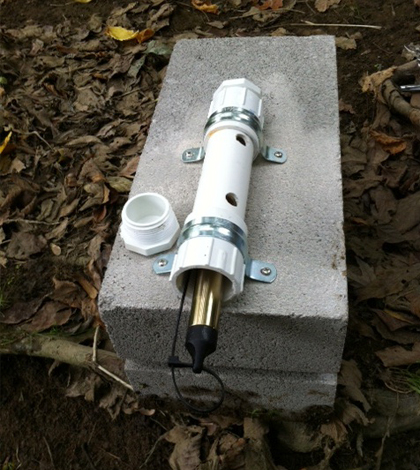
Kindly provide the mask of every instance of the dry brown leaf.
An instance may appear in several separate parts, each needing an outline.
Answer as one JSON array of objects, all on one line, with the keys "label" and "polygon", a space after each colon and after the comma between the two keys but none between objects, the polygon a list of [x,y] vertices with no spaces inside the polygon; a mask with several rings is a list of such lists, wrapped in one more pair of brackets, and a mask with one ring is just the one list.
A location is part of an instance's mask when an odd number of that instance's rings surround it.
[{"label": "dry brown leaf", "polygon": [[66,217],[72,213],[74,212],[78,205],[80,200],[81,199],[77,198],[70,203],[64,206],[60,209],[59,215],[60,219],[62,217]]},{"label": "dry brown leaf", "polygon": [[72,310],[65,304],[55,301],[51,301],[44,304],[37,312],[30,322],[23,325],[22,329],[29,332],[38,332],[46,330],[54,326],[58,326],[66,324],[72,314]]},{"label": "dry brown leaf", "polygon": [[0,323],[11,324],[17,324],[29,319],[37,312],[41,305],[45,297],[41,297],[30,301],[24,302],[18,302],[8,309],[0,313]]},{"label": "dry brown leaf", "polygon": [[379,271],[375,280],[369,284],[359,289],[357,289],[358,301],[374,298],[378,298],[380,299],[392,294],[396,294],[402,291],[405,287],[407,282],[417,278],[420,276],[420,263],[411,266],[392,268],[394,267],[387,267],[387,269]]},{"label": "dry brown leaf", "polygon": [[119,193],[127,193],[131,190],[132,181],[126,178],[122,177],[108,177],[108,184]]},{"label": "dry brown leaf", "polygon": [[275,11],[278,10],[283,7],[283,0],[265,0],[263,4],[259,6],[256,7],[261,10],[265,10],[270,9]]},{"label": "dry brown leaf", "polygon": [[147,28],[137,33],[136,40],[140,43],[142,43],[146,41],[154,36],[155,32],[154,30],[150,28]]},{"label": "dry brown leaf", "polygon": [[370,92],[374,93],[377,98],[380,93],[380,89],[384,81],[392,77],[397,66],[394,66],[387,69],[380,71],[374,73],[370,75],[366,75],[362,78],[360,83],[362,87],[362,92]]},{"label": "dry brown leaf", "polygon": [[12,131],[10,131],[4,139],[0,146],[0,156],[3,153],[7,146],[9,142],[12,135]]},{"label": "dry brown leaf", "polygon": [[212,4],[210,0],[191,0],[191,3],[194,8],[200,11],[202,11],[206,13],[218,14],[220,13],[218,5]]},{"label": "dry brown leaf", "polygon": [[342,112],[347,112],[351,114],[355,114],[355,112],[352,106],[352,105],[345,103],[340,97],[339,102],[339,111]]},{"label": "dry brown leaf", "polygon": [[320,12],[324,12],[332,6],[335,5],[339,4],[341,0],[316,0],[315,3],[315,8]]},{"label": "dry brown leaf", "polygon": [[244,437],[248,439],[254,439],[259,440],[263,439],[265,434],[268,432],[268,428],[266,424],[257,419],[249,418],[244,418],[243,426],[244,428]]},{"label": "dry brown leaf", "polygon": [[47,245],[47,240],[41,235],[36,235],[32,233],[28,232],[19,232],[17,233],[13,233],[9,244],[6,250],[7,257],[19,260],[26,260],[31,256],[35,254],[39,253],[44,250]]},{"label": "dry brown leaf", "polygon": [[55,289],[51,297],[53,299],[73,308],[77,308],[80,309],[82,305],[82,301],[86,296],[84,292],[74,283],[70,281],[64,281],[53,278],[54,288]]},{"label": "dry brown leaf", "polygon": [[402,199],[398,200],[397,207],[395,214],[393,218],[392,224],[400,233],[404,233],[417,226],[420,222],[420,192],[417,192]]},{"label": "dry brown leaf", "polygon": [[353,38],[346,37],[340,36],[342,37],[336,37],[335,40],[336,47],[337,47],[344,50],[353,50],[357,48],[357,44],[355,39]]},{"label": "dry brown leaf", "polygon": [[416,363],[420,361],[420,343],[413,343],[411,350],[407,349],[401,346],[395,346],[383,349],[375,353],[383,363],[387,367],[393,367],[406,365],[410,365]]},{"label": "dry brown leaf", "polygon": [[164,438],[169,442],[176,444],[169,460],[169,464],[172,470],[196,470],[201,462],[200,455],[202,438],[204,430],[202,427],[196,426],[176,426],[165,434]]},{"label": "dry brown leaf", "polygon": [[343,422],[338,419],[336,419],[330,422],[322,424],[320,428],[321,433],[332,438],[335,443],[340,443],[344,442],[347,436],[347,430]]},{"label": "dry brown leaf", "polygon": [[371,407],[361,390],[362,382],[362,375],[356,363],[353,359],[348,361],[343,359],[338,379],[338,383],[344,386],[344,394],[353,400],[361,403],[365,411],[369,411]]},{"label": "dry brown leaf", "polygon": [[138,156],[134,156],[136,157],[132,157],[120,171],[119,176],[127,178],[133,178],[136,172],[139,163],[140,157]]},{"label": "dry brown leaf", "polygon": [[390,136],[384,133],[374,130],[370,130],[370,134],[375,140],[377,142],[383,147],[383,149],[393,155],[403,152],[406,149],[407,145],[406,141],[404,139]]}]

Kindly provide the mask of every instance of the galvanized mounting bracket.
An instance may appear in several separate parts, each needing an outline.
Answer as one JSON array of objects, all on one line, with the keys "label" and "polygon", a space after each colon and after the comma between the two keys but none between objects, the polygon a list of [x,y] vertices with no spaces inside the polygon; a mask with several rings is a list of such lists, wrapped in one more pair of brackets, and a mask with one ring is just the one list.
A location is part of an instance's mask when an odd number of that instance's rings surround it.
[{"label": "galvanized mounting bracket", "polygon": [[185,163],[192,163],[200,161],[204,159],[205,153],[203,146],[198,148],[192,148],[185,150],[182,154],[182,161]]},{"label": "galvanized mounting bracket", "polygon": [[249,259],[246,265],[246,270],[245,275],[249,278],[256,281],[267,283],[273,283],[277,276],[277,271],[275,267],[272,263],[268,263],[258,260],[253,259]]},{"label": "galvanized mounting bracket", "polygon": [[286,162],[287,158],[287,155],[285,151],[281,149],[273,148],[274,147],[265,146],[261,153],[262,157],[266,160],[270,162],[282,164]]},{"label": "galvanized mounting bracket", "polygon": [[161,255],[154,261],[153,266],[154,272],[157,274],[167,274],[171,272],[175,255],[174,253],[171,253],[167,254]]},{"label": "galvanized mounting bracket", "polygon": [[[270,283],[274,282],[277,276],[277,270],[273,264],[251,259],[247,259],[245,276],[255,281]],[[164,254],[160,256],[154,261],[153,266],[154,272],[159,275],[164,274],[169,274],[171,271],[175,255],[173,252],[168,254]]]},{"label": "galvanized mounting bracket", "polygon": [[[284,150],[271,147],[267,146],[264,146],[260,153],[264,159],[270,162],[282,164],[286,162],[287,158],[287,154]],[[205,157],[205,152],[203,147],[198,147],[196,148],[192,148],[185,150],[182,154],[182,161],[185,163],[194,163],[203,160]]]}]

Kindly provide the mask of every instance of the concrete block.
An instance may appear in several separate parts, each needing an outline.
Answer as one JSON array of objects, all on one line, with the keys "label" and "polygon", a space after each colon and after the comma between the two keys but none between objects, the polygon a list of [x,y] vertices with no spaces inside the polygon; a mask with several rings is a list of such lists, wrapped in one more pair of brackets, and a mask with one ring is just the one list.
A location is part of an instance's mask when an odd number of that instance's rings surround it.
[{"label": "concrete block", "polygon": [[[264,135],[268,144],[285,150],[289,156],[286,165],[275,165],[257,158],[253,168],[246,218],[249,231],[249,249],[251,257],[275,263],[279,276],[272,285],[246,281],[244,293],[222,309],[218,351],[207,359],[214,368],[227,370],[234,378],[237,367],[258,377],[283,372],[303,374],[335,374],[339,369],[347,322],[347,286],[345,270],[337,88],[334,38],[325,36],[308,37],[207,39],[180,41],[174,49],[133,186],[131,195],[151,191],[159,192],[169,200],[181,224],[192,208],[201,168],[200,164],[183,164],[180,159],[183,150],[201,145],[201,137],[213,93],[224,79],[246,77],[260,87],[264,95],[265,118]],[[118,235],[100,294],[100,310],[118,354],[152,370],[162,369],[169,355],[179,298],[166,277],[154,274],[152,267],[155,257],[148,258],[126,251]],[[231,383],[232,390],[241,388],[239,380]],[[182,332],[179,343],[181,351],[184,337]]]},{"label": "concrete block", "polygon": [[[300,413],[312,406],[330,406],[334,401],[337,382],[336,374],[312,374],[292,372],[269,372],[252,370],[236,368],[237,369],[219,369],[218,372],[224,383],[226,394],[224,402],[224,407],[236,410],[240,409],[250,411],[260,408],[275,409],[284,412],[286,416],[290,413]],[[176,396],[172,384],[171,371],[167,368],[152,368],[145,365],[141,366],[131,361],[126,362],[126,373],[131,383],[136,390],[140,390],[140,396],[156,395],[170,400]],[[209,404],[217,399],[219,392],[217,381],[206,374],[194,374],[190,371],[184,369],[176,371],[177,383],[182,393],[187,399]]]}]

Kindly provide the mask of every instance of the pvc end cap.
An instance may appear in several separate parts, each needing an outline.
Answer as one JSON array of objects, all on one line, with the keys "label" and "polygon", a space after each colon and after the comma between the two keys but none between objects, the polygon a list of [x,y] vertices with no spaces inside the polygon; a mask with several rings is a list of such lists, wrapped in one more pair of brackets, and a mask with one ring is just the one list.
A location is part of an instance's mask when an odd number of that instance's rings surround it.
[{"label": "pvc end cap", "polygon": [[180,227],[175,215],[167,199],[161,195],[156,193],[141,193],[129,199],[124,206],[122,213],[122,217],[121,236],[124,241],[126,249],[147,256],[153,255],[170,249],[174,244],[178,237],[180,231]]}]

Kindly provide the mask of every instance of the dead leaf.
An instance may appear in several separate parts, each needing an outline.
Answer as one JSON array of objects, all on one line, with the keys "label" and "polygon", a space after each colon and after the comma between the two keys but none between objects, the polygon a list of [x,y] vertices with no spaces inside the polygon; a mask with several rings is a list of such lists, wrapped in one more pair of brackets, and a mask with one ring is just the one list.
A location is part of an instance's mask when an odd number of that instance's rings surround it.
[{"label": "dead leaf", "polygon": [[347,436],[347,430],[343,422],[339,419],[335,419],[327,423],[321,424],[320,431],[321,433],[333,439],[336,444],[344,442]]},{"label": "dead leaf", "polygon": [[55,301],[51,301],[46,303],[38,310],[36,314],[30,322],[23,325],[22,327],[25,331],[34,333],[46,330],[54,326],[58,326],[66,324],[72,314],[72,310],[66,304]]},{"label": "dead leaf", "polygon": [[206,13],[218,14],[220,13],[218,5],[212,4],[210,0],[191,0],[191,3],[194,8],[200,11],[202,11]]},{"label": "dead leaf", "polygon": [[390,136],[378,131],[372,130],[371,129],[370,134],[384,149],[386,151],[393,155],[403,152],[406,149],[407,145],[406,141],[404,139]]},{"label": "dead leaf", "polygon": [[120,171],[119,176],[127,178],[133,178],[136,172],[139,162],[139,156],[134,156],[136,157],[132,157]]},{"label": "dead leaf", "polygon": [[338,377],[338,384],[344,386],[344,392],[349,398],[362,404],[365,411],[369,411],[371,407],[361,390],[362,382],[362,375],[355,361],[353,359],[349,360],[343,360],[340,371]]},{"label": "dead leaf", "polygon": [[275,11],[278,10],[283,7],[283,0],[265,0],[263,4],[259,6],[256,7],[261,10],[265,10],[270,9]]},{"label": "dead leaf", "polygon": [[380,71],[374,73],[370,75],[366,75],[362,78],[360,83],[362,87],[362,92],[370,92],[374,93],[377,98],[380,93],[380,89],[384,81],[392,77],[396,68],[395,66],[394,66],[387,69]]},{"label": "dead leaf", "polygon": [[339,101],[339,111],[342,112],[347,112],[351,114],[355,114],[355,112],[351,105],[346,103],[340,98]]},{"label": "dead leaf", "polygon": [[93,0],[74,0],[75,2],[85,4],[89,3]]},{"label": "dead leaf", "polygon": [[341,0],[316,0],[315,3],[315,8],[320,12],[324,12],[332,6],[335,5],[339,4]]},{"label": "dead leaf", "polygon": [[390,266],[385,270],[378,271],[376,278],[373,282],[359,289],[357,289],[358,301],[374,298],[378,298],[380,299],[392,294],[396,294],[402,291],[407,283],[414,279],[418,278],[420,275],[420,262],[411,266],[399,267],[394,268]]},{"label": "dead leaf", "polygon": [[137,41],[140,43],[142,43],[146,41],[154,36],[155,32],[153,29],[147,28],[138,33],[136,37]]},{"label": "dead leaf", "polygon": [[81,368],[75,368],[72,377],[71,383],[66,392],[66,397],[75,397],[84,396],[85,400],[92,402],[95,398],[96,391],[102,384],[102,379],[97,373],[90,371],[85,370]]},{"label": "dead leaf", "polygon": [[18,302],[8,309],[0,313],[0,323],[11,324],[17,324],[29,319],[37,312],[41,305],[45,297],[40,297],[33,300],[25,302]]},{"label": "dead leaf", "polygon": [[405,348],[401,346],[395,346],[383,349],[375,353],[386,367],[393,367],[406,365],[410,365],[416,363],[420,361],[420,343],[413,343],[411,350]]},{"label": "dead leaf", "polygon": [[249,418],[244,418],[243,424],[244,430],[244,438],[254,439],[258,440],[259,439],[263,439],[265,434],[268,432],[268,428],[266,424],[257,419]]},{"label": "dead leaf", "polygon": [[177,426],[165,433],[164,438],[175,445],[174,449],[169,459],[169,464],[172,470],[196,470],[201,462],[200,456],[201,444],[204,428],[197,426]]},{"label": "dead leaf", "polygon": [[127,193],[131,190],[132,181],[126,178],[122,177],[108,177],[108,184],[119,193]]},{"label": "dead leaf", "polygon": [[9,244],[6,250],[7,257],[19,260],[26,260],[31,256],[35,254],[39,253],[44,250],[47,245],[47,240],[41,235],[36,235],[32,233],[28,232],[17,232],[13,233]]},{"label": "dead leaf", "polygon": [[84,292],[74,283],[70,281],[64,281],[53,278],[54,288],[55,289],[51,297],[53,299],[73,308],[77,308],[80,309],[82,305],[82,301],[85,297]]},{"label": "dead leaf", "polygon": [[131,40],[136,38],[139,33],[138,31],[129,30],[125,28],[117,26],[108,26],[105,31],[105,34],[110,37],[119,41],[126,41]]},{"label": "dead leaf", "polygon": [[397,208],[392,223],[393,227],[397,228],[400,233],[404,233],[417,226],[420,222],[420,192],[417,192],[397,201]]},{"label": "dead leaf", "polygon": [[4,139],[1,145],[0,146],[0,156],[3,153],[7,146],[9,142],[12,135],[12,131],[10,131]]},{"label": "dead leaf", "polygon": [[342,37],[336,37],[335,40],[336,47],[337,47],[344,50],[353,50],[357,48],[357,44],[355,39],[353,38],[346,37],[340,36]]}]

